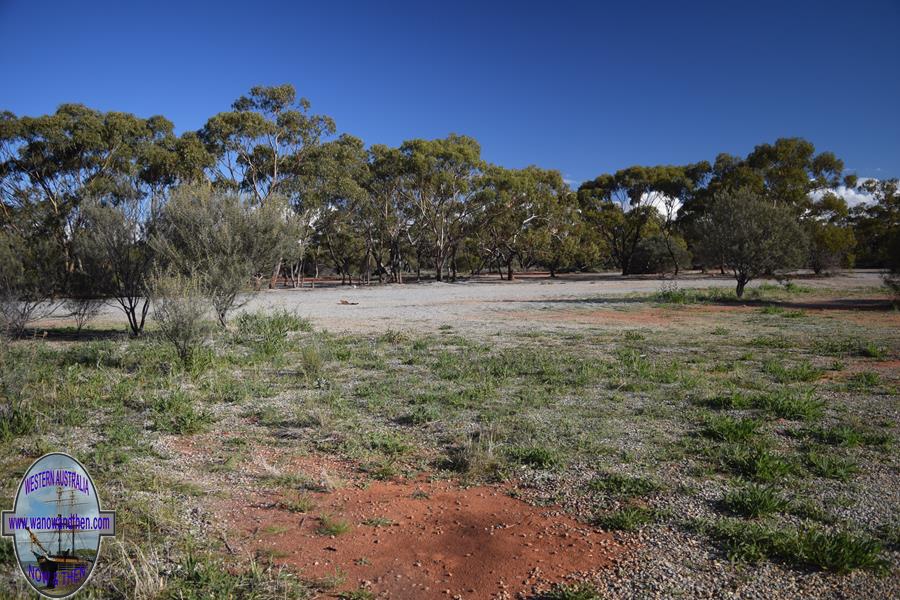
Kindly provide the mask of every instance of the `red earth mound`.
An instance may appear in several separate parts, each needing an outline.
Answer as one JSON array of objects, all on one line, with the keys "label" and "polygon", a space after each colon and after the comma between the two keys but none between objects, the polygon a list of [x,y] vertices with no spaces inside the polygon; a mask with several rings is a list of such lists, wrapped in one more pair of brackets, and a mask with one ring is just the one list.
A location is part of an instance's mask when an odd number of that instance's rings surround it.
[{"label": "red earth mound", "polygon": [[[274,563],[292,566],[307,580],[340,579],[333,592],[363,587],[380,596],[397,599],[458,598],[523,598],[567,578],[587,575],[609,566],[624,549],[612,536],[563,515],[555,509],[534,507],[509,496],[503,487],[462,488],[451,482],[397,482],[391,481],[308,495],[315,505],[307,514],[281,509],[282,496],[263,496],[248,504],[229,503],[218,508],[219,518],[226,519],[234,552],[268,556]],[[347,532],[337,535],[322,534],[323,517],[348,524]]]}]

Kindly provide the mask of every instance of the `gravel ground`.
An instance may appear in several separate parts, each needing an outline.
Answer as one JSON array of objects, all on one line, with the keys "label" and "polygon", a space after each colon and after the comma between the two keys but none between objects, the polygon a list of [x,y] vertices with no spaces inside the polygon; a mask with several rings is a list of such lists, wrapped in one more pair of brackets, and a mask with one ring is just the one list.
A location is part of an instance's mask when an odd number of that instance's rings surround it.
[{"label": "gravel ground", "polygon": [[[311,319],[315,326],[329,330],[361,333],[394,329],[429,331],[448,324],[462,331],[478,331],[487,326],[505,330],[528,329],[532,324],[508,317],[510,312],[556,307],[562,302],[659,291],[664,281],[657,277],[643,276],[622,277],[614,274],[563,275],[557,279],[546,277],[529,277],[507,282],[485,277],[451,283],[435,282],[357,286],[326,285],[314,288],[267,290],[251,295],[242,309],[246,311],[288,309]],[[878,271],[855,271],[828,278],[805,278],[798,280],[804,287],[845,290],[882,285]],[[691,273],[681,276],[677,281],[679,288],[734,288],[734,278]],[[120,310],[106,306],[98,321],[111,324],[123,322]],[[749,289],[767,282],[759,280],[750,283]]]}]

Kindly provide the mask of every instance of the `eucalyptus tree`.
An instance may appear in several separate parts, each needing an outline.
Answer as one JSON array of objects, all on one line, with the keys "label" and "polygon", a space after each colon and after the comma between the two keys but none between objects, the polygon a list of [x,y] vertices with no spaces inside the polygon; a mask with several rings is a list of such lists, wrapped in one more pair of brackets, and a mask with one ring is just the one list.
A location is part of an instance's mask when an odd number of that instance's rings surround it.
[{"label": "eucalyptus tree", "polygon": [[858,244],[859,261],[865,266],[887,268],[891,271],[886,282],[900,292],[900,222],[900,181],[896,179],[877,180],[873,179],[866,179],[859,182],[858,187],[859,191],[871,195],[872,201],[858,206],[853,209],[850,217]]},{"label": "eucalyptus tree", "polygon": [[818,190],[834,189],[842,183],[853,185],[855,178],[843,176],[844,163],[831,152],[816,153],[814,145],[810,142],[801,138],[779,138],[772,144],[763,144],[756,146],[746,159],[746,163],[755,175],[755,190],[773,203],[783,203],[799,210],[808,209],[812,203],[811,193]]},{"label": "eucalyptus tree", "polygon": [[54,238],[53,220],[43,213],[44,206],[35,202],[26,201],[19,206],[1,205],[0,222],[0,333],[19,336],[31,320],[51,314],[57,306],[55,299],[65,288],[68,278],[68,274],[62,248]]},{"label": "eucalyptus tree", "polygon": [[400,147],[407,176],[403,188],[403,193],[413,209],[417,239],[423,251],[429,255],[437,281],[442,281],[453,253],[468,233],[471,220],[482,208],[477,200],[482,174],[486,166],[480,155],[480,146],[473,138],[453,134],[443,139],[427,140],[417,139],[404,142]]},{"label": "eucalyptus tree", "polygon": [[817,275],[842,266],[850,267],[854,263],[853,250],[856,244],[854,233],[849,220],[849,208],[844,198],[830,191],[811,203],[810,209],[805,213],[802,223],[807,232],[809,243],[809,265]]},{"label": "eucalyptus tree", "polygon": [[233,103],[230,111],[219,113],[210,118],[198,135],[215,159],[211,169],[211,179],[220,186],[249,193],[261,204],[295,174],[308,155],[320,144],[323,138],[335,133],[335,125],[330,117],[310,113],[310,102],[304,98],[298,99],[293,85],[287,84],[276,86],[256,86]]},{"label": "eucalyptus tree", "polygon": [[365,180],[365,197],[360,206],[369,225],[366,229],[376,262],[376,268],[380,282],[385,274],[389,274],[392,282],[401,283],[404,264],[404,253],[408,245],[408,233],[414,217],[411,205],[403,193],[405,180],[407,174],[404,169],[404,157],[400,150],[382,145],[373,145],[368,152],[368,174]]},{"label": "eucalyptus tree", "polygon": [[[326,137],[335,134],[335,124],[330,117],[310,113],[310,102],[305,98],[298,99],[293,85],[286,84],[277,86],[256,86],[233,103],[230,111],[220,113],[210,118],[198,134],[215,160],[210,171],[210,177],[217,186],[250,194],[259,205],[263,203],[289,181],[296,179],[306,167],[306,162]],[[273,288],[281,269],[281,257],[275,262],[269,286]]]},{"label": "eucalyptus tree", "polygon": [[555,278],[560,270],[590,267],[595,265],[608,250],[592,228],[585,222],[579,209],[577,194],[567,190],[556,198],[556,202],[550,204],[539,227],[529,232],[528,235],[538,239],[528,244],[534,249],[536,261],[548,268],[551,277]]},{"label": "eucalyptus tree", "polygon": [[686,167],[666,166],[645,167],[634,166],[609,174],[604,174],[579,186],[579,199],[584,215],[595,225],[607,244],[614,259],[624,275],[631,273],[632,260],[649,222],[657,212],[657,206],[667,206],[666,212],[674,214],[679,196],[698,184],[703,170],[703,163]]},{"label": "eucalyptus tree", "polygon": [[[364,183],[368,174],[365,149],[362,140],[349,135],[343,135],[338,139],[320,146],[310,157],[297,180],[293,182],[297,192],[297,206],[313,212],[314,216],[309,222],[314,226],[315,241],[332,261],[336,270],[340,272],[344,282],[358,266],[361,272],[369,273],[371,250],[369,229],[372,225],[363,216],[360,206],[364,201],[366,195]],[[303,250],[309,242],[303,241]]]},{"label": "eucalyptus tree", "polygon": [[482,199],[484,211],[475,226],[482,234],[489,251],[506,269],[508,281],[513,279],[513,262],[518,259],[521,263],[526,257],[535,255],[534,245],[541,239],[534,233],[546,224],[554,208],[569,191],[559,172],[554,170],[544,170],[534,166],[518,170],[492,166],[486,169],[483,185]]},{"label": "eucalyptus tree", "polygon": [[18,117],[6,111],[0,118],[0,201],[5,206],[43,214],[49,234],[62,250],[68,271],[75,269],[70,246],[70,233],[77,225],[79,204],[87,197],[103,197],[112,202],[143,197],[142,185],[163,186],[168,182],[166,172],[178,162],[161,163],[150,158],[158,155],[154,147],[171,136],[172,124],[160,116],[143,119],[127,113],[115,112],[104,113],[78,104],[62,104],[54,114],[35,117]]}]

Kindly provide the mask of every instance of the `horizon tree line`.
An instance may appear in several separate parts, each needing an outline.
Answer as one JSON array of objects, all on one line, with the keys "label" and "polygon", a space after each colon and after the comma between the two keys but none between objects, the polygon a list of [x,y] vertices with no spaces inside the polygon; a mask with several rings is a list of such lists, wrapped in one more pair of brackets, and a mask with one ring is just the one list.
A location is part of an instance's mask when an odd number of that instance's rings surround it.
[{"label": "horizon tree line", "polygon": [[[539,168],[510,169],[487,163],[475,138],[453,134],[437,140],[410,139],[395,147],[372,145],[338,131],[331,117],[311,113],[311,105],[289,85],[254,87],[198,130],[175,135],[173,123],[161,115],[144,119],[128,113],[98,111],[79,104],[62,104],[54,114],[32,117],[0,112],[0,306],[5,328],[20,333],[27,323],[66,297],[76,317],[109,300],[123,310],[133,335],[143,332],[154,282],[164,273],[197,279],[222,326],[245,289],[300,284],[330,269],[345,283],[402,283],[412,277],[456,280],[461,273],[497,272],[501,279],[514,279],[516,269],[543,268],[554,278],[559,272],[617,268],[624,274],[673,273],[693,267],[733,273],[738,297],[751,279],[804,266],[820,273],[855,264],[897,270],[900,194],[897,180],[861,180],[846,174],[842,160],[798,137],[759,145],[745,157],[721,154],[713,160],[683,165],[634,166],[596,177],[572,191],[558,171]],[[851,208],[837,192],[840,187],[870,194],[873,202]]]}]

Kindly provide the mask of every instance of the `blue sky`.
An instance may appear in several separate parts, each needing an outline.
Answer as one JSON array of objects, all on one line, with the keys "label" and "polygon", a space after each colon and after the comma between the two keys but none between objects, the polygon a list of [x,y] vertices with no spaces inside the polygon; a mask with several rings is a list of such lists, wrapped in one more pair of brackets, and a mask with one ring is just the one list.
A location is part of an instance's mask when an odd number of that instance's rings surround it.
[{"label": "blue sky", "polygon": [[168,116],[180,131],[197,128],[255,84],[293,83],[318,111],[334,117],[341,132],[353,133],[369,143],[399,144],[404,139],[462,133],[477,137],[487,160],[513,168],[533,164],[557,169],[575,183],[633,164],[670,164],[714,158],[718,151],[745,154],[757,144],[785,136],[801,136],[837,154],[861,177],[900,176],[900,3],[895,0],[844,2],[551,2],[541,3],[429,2],[208,2],[42,2],[38,0],[0,0],[0,107],[22,115],[52,112],[61,102],[81,102],[97,108]]}]

